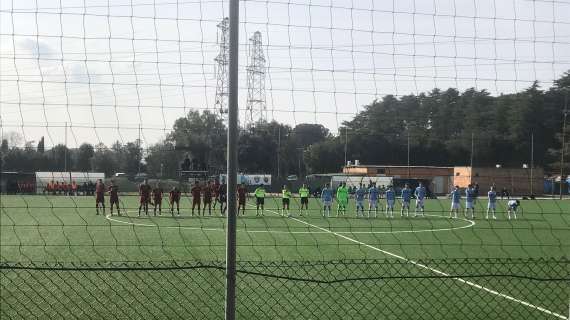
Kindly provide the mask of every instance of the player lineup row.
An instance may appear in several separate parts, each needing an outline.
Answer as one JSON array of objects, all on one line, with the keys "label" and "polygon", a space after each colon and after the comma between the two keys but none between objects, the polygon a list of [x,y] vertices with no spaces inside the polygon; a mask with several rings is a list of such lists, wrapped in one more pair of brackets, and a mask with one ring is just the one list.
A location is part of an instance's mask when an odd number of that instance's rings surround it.
[{"label": "player lineup row", "polygon": [[[210,216],[217,203],[220,203],[220,214],[224,215],[227,209],[227,197],[225,184],[210,181],[203,187],[197,180],[190,191],[192,200],[191,214],[194,215],[196,209],[204,215],[207,207]],[[335,192],[328,184],[324,185],[320,195],[322,206],[322,217],[331,217],[333,199],[336,198],[337,206],[336,216],[345,216],[347,211],[349,199],[349,190],[345,183],[341,183]],[[357,217],[365,217],[365,199],[368,200],[367,216],[371,218],[371,212],[377,218],[380,205],[380,191],[374,183],[369,187],[365,187],[361,184],[354,193]],[[139,201],[138,216],[143,212],[148,216],[149,210],[149,204],[154,206],[153,214],[162,213],[162,203],[163,191],[158,183],[153,189],[146,180],[139,186]],[[412,197],[416,199],[414,216],[425,216],[425,209],[424,205],[427,193],[426,189],[421,182],[413,192],[407,183],[400,193],[401,203],[401,216],[410,216],[410,210]],[[98,180],[96,187],[96,213],[99,214],[100,207],[105,213],[105,205],[104,196],[107,191],[110,196],[110,211],[112,215],[114,206],[120,216],[118,187],[112,181],[110,186],[106,188],[102,180]],[[473,185],[469,185],[465,192],[465,206],[464,217],[471,219],[475,219],[475,203],[477,199],[477,193]],[[392,186],[388,186],[384,194],[386,200],[385,213],[387,217],[393,218],[396,199],[396,194]],[[253,193],[256,201],[256,216],[264,215],[266,191],[263,185],[259,185]],[[461,193],[457,185],[449,195],[451,199],[450,218],[457,218],[460,209]],[[237,188],[238,212],[245,216],[247,200],[250,196],[244,184],[242,184]],[[281,215],[291,216],[290,202],[294,195],[285,184],[281,193],[282,202]],[[169,210],[173,215],[175,207],[178,215],[180,215],[180,206],[181,192],[176,186],[169,191]],[[497,194],[493,185],[487,193],[488,200],[486,218],[492,213],[492,219],[496,219]],[[303,216],[303,212],[308,213],[308,207],[310,192],[307,186],[303,184],[298,192],[300,200],[299,215]],[[507,219],[517,218],[517,210],[520,205],[519,200],[509,200],[507,204]]]},{"label": "player lineup row", "polygon": [[[333,199],[336,195],[337,209],[336,216],[346,216],[349,200],[349,191],[345,183],[341,183],[334,196],[333,190],[327,183],[321,191],[322,217],[331,217]],[[365,199],[368,200],[367,216],[371,218],[371,212],[377,218],[380,201],[380,190],[373,184],[367,188],[361,184],[354,193],[356,212],[356,217],[365,217]],[[401,207],[400,216],[409,217],[412,196],[416,199],[414,215],[425,217],[425,201],[427,194],[426,189],[421,182],[413,192],[407,183],[401,191]],[[466,202],[464,216],[470,219],[475,219],[475,203],[477,199],[477,193],[473,185],[469,185],[465,192],[466,196]],[[396,202],[396,194],[392,186],[388,186],[384,194],[386,200],[385,215],[390,218],[394,218],[394,210]],[[457,185],[450,194],[452,201],[449,218],[457,218],[460,206],[461,194]],[[497,195],[495,187],[491,187],[488,193],[488,201],[486,219],[492,212],[492,217],[496,220],[496,209]],[[291,216],[290,204],[291,193],[285,185],[282,191],[282,204],[281,215]],[[256,215],[263,215],[265,192],[263,186],[259,186],[254,193],[256,200]],[[520,205],[519,200],[510,200],[507,204],[507,219],[517,218],[517,210]],[[299,215],[303,215],[303,209],[308,210],[308,188],[306,195],[300,192],[301,203]],[[302,189],[307,187],[303,185]]]},{"label": "player lineup row", "polygon": [[[197,208],[199,214],[201,210],[201,204],[204,203],[202,214],[204,214],[207,206],[210,214],[212,209],[215,209],[217,203],[220,203],[220,212],[223,216],[227,209],[227,187],[224,183],[220,184],[216,179],[215,183],[209,180],[205,186],[201,186],[197,180],[190,191],[192,200],[192,216]],[[154,206],[154,214],[162,212],[162,205],[163,191],[158,182],[154,188],[149,185],[146,179],[138,187],[139,201],[138,215],[140,216],[142,211],[148,216],[149,208],[149,204]],[[113,213],[113,208],[117,208],[117,212],[120,216],[119,199],[119,187],[112,181],[108,189],[100,178],[96,184],[95,190],[96,198],[96,211],[98,215],[101,208],[105,213],[105,204],[104,197],[107,192],[110,197],[110,212]],[[180,207],[181,191],[175,186],[168,193],[170,212],[173,214],[176,207],[177,214],[180,215]],[[246,186],[242,184],[237,188],[238,208],[245,212],[246,201],[249,196]],[[298,190],[301,197],[301,202],[308,210],[308,199],[310,194],[308,186],[304,185]],[[261,184],[254,192],[256,198],[259,199],[265,198],[266,194],[265,188]],[[284,190],[283,195],[284,199],[287,198],[287,203],[292,196],[291,192]]]}]

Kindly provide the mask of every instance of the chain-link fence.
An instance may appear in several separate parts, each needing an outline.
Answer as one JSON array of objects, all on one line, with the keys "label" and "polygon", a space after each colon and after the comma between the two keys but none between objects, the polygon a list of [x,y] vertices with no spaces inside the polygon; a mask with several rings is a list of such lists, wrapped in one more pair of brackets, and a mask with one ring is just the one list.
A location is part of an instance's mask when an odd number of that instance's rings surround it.
[{"label": "chain-link fence", "polygon": [[[321,262],[238,262],[236,315],[241,319],[548,319],[566,318],[570,277],[569,261],[550,259],[459,259],[455,260],[424,260],[411,262],[390,260],[352,260]],[[97,264],[2,263],[1,267],[1,318],[12,319],[223,319],[225,274],[224,263],[184,263],[167,261],[152,263],[133,262]]]},{"label": "chain-link fence", "polygon": [[[238,318],[252,319],[568,319],[570,290],[570,212],[567,114],[570,89],[570,3],[566,0],[400,0],[396,1],[292,0],[83,0],[2,0],[0,8],[0,319],[221,319],[235,286]],[[235,175],[243,186],[235,191]]]}]

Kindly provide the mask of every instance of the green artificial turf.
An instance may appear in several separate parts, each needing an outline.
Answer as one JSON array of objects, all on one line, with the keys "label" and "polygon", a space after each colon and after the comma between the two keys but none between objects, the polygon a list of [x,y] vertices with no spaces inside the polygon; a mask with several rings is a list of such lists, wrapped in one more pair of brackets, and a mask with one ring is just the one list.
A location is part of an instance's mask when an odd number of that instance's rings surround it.
[{"label": "green artificial turf", "polygon": [[[329,218],[323,218],[319,200],[311,199],[309,213],[299,217],[298,201],[292,201],[291,218],[280,216],[280,198],[267,198],[264,217],[257,217],[253,202],[248,204],[246,215],[238,218],[238,239],[237,311],[240,318],[371,319],[510,319],[555,319],[568,314],[570,237],[570,202],[557,200],[523,200],[518,220],[507,220],[504,211],[507,200],[499,201],[497,220],[484,220],[485,201],[479,201],[476,220],[448,219],[449,200],[427,200],[425,217],[401,217],[397,206],[394,218],[387,218],[381,212],[377,218],[356,218],[353,200],[345,217],[336,217],[336,207]],[[166,202],[160,216],[137,216],[137,196],[122,196],[123,216],[95,215],[93,197],[41,196],[2,196],[0,219],[0,253],[2,268],[0,309],[2,318],[160,318],[223,319],[225,274],[225,220],[216,207],[211,216],[191,216],[190,199],[182,198],[181,216],[171,216]]]}]

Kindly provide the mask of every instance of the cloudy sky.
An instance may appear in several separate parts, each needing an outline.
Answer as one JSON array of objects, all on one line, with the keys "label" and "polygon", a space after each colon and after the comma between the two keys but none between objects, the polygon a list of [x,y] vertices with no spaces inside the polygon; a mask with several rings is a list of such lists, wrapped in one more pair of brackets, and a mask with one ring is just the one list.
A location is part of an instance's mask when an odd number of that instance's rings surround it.
[{"label": "cloudy sky", "polygon": [[[564,72],[570,69],[570,0],[539,1],[521,0],[397,0],[392,1],[370,0],[248,0],[240,2],[240,117],[244,119],[247,96],[248,39],[256,30],[261,32],[266,63],[266,87],[267,117],[293,125],[306,122],[323,124],[335,132],[342,121],[350,119],[366,104],[386,94],[402,95],[447,87],[485,89],[495,95],[525,89],[537,78],[545,89]],[[157,142],[171,129],[173,121],[191,110],[215,110],[217,37],[217,25],[227,12],[229,2],[216,0],[80,0],[0,0],[0,115],[3,136],[17,131],[27,142],[45,136],[47,145],[64,143],[67,124],[67,143],[72,148],[84,142],[109,144],[116,140],[126,142],[141,137],[145,146]]]}]

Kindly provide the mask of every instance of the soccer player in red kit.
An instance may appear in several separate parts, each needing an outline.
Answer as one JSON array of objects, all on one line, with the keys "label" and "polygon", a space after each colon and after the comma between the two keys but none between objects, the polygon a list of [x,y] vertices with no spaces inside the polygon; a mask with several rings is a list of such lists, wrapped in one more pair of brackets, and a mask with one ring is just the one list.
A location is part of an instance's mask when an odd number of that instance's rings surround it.
[{"label": "soccer player in red kit", "polygon": [[110,185],[108,190],[110,198],[110,210],[111,216],[113,213],[113,206],[116,206],[117,210],[117,214],[120,216],[119,202],[118,191],[118,186],[115,185],[114,181],[111,181],[111,185]]},{"label": "soccer player in red kit", "polygon": [[226,212],[227,208],[227,187],[225,183],[224,183],[220,185],[219,190],[219,201],[221,206],[220,209],[221,215],[224,216]]},{"label": "soccer player in red kit", "polygon": [[214,198],[213,208],[215,209],[216,208],[216,204],[219,200],[219,196],[220,192],[219,193],[220,185],[218,178],[217,180],[216,178],[212,187],[212,190]]},{"label": "soccer player in red kit", "polygon": [[145,214],[148,215],[148,207],[150,200],[151,188],[146,179],[145,179],[141,185],[139,185],[139,189],[140,203],[138,211],[138,213],[139,217],[141,213],[141,209],[143,209],[144,207]]},{"label": "soccer player in red kit", "polygon": [[154,216],[156,216],[157,206],[159,210],[159,215],[161,215],[162,205],[162,193],[163,191],[158,182],[155,187],[152,191],[152,193],[154,204]]},{"label": "soccer player in red kit", "polygon": [[198,181],[197,180],[191,190],[192,202],[192,216],[194,215],[194,211],[196,206],[198,207],[198,215],[200,214],[201,204],[201,188]]},{"label": "soccer player in red kit", "polygon": [[237,190],[238,200],[238,207],[237,211],[239,216],[239,211],[241,207],[242,210],[242,215],[245,215],[246,200],[247,194],[247,190],[244,183],[240,184],[240,185]]},{"label": "soccer player in red kit", "polygon": [[203,188],[203,200],[204,204],[203,209],[203,214],[201,215],[205,215],[206,207],[207,206],[208,207],[209,215],[211,215],[211,208],[213,187],[211,181],[208,181],[207,185]]},{"label": "soccer player in red kit", "polygon": [[103,179],[98,179],[95,189],[96,197],[96,214],[99,215],[99,207],[102,207],[103,211],[103,214],[105,214],[105,207],[104,200],[105,186],[102,180]]},{"label": "soccer player in red kit", "polygon": [[181,192],[179,191],[177,187],[173,187],[171,191],[169,192],[169,196],[170,210],[172,215],[174,215],[174,204],[176,204],[177,210],[177,214],[180,215],[179,205],[181,196]]}]

